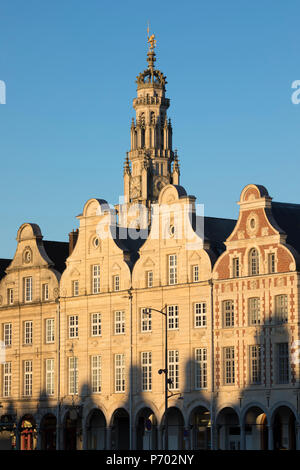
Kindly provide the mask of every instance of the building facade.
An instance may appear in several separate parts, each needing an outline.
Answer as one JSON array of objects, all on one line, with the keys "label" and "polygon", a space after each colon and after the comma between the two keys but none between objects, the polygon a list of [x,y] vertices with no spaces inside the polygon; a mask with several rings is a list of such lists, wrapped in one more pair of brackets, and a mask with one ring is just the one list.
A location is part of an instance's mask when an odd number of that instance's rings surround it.
[{"label": "building facade", "polygon": [[299,308],[300,205],[274,202],[262,185],[249,184],[241,191],[239,220],[209,217],[199,214],[195,198],[181,186],[178,157],[172,146],[172,125],[166,114],[171,101],[165,96],[166,77],[155,67],[154,41],[150,39],[146,70],[137,76],[137,97],[132,101],[136,116],[130,127],[131,146],[124,163],[124,202],[113,209],[104,199],[89,199],[79,217],[79,230],[69,233],[69,243],[45,241],[38,225],[26,223],[18,229],[16,254],[12,260],[0,259],[1,389],[0,447],[5,448],[30,449],[154,449],[295,449],[300,449],[299,414]]}]

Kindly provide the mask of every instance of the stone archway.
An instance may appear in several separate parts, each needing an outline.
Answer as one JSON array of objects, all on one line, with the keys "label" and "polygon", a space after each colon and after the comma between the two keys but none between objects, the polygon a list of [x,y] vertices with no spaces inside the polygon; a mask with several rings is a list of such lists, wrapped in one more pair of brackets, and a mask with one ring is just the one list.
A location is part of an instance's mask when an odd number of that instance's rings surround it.
[{"label": "stone archway", "polygon": [[104,450],[106,447],[106,421],[105,417],[103,413],[100,409],[93,409],[89,415],[87,424],[86,428],[87,432],[87,450]]},{"label": "stone archway", "polygon": [[34,450],[36,449],[37,441],[37,430],[35,421],[32,415],[26,414],[21,418],[19,426],[20,438],[20,450]]},{"label": "stone archway", "polygon": [[56,450],[56,427],[57,421],[55,415],[54,415],[50,413],[45,415],[42,419],[40,427],[41,437],[41,449],[44,450]]},{"label": "stone archway", "polygon": [[[167,414],[168,446],[168,450],[184,450],[184,441],[183,437],[184,433],[184,421],[183,416],[181,412],[178,408],[174,407],[169,407]],[[165,415],[162,421],[162,447],[164,450],[165,444]]]},{"label": "stone archway", "polygon": [[272,417],[273,431],[273,446],[274,450],[292,450],[296,449],[296,421],[295,416],[292,410],[287,406],[279,406],[274,412]]},{"label": "stone archway", "polygon": [[245,448],[245,450],[268,450],[268,427],[267,416],[261,408],[257,406],[252,406],[246,411],[244,421]]},{"label": "stone archway", "polygon": [[202,406],[198,406],[191,411],[189,422],[191,429],[191,448],[194,450],[206,450],[211,449],[211,428],[210,411],[206,408]]},{"label": "stone archway", "polygon": [[65,416],[63,429],[64,443],[64,450],[80,450],[82,447],[82,439],[81,420],[76,410],[72,409],[67,412]]},{"label": "stone archway", "polygon": [[230,407],[226,407],[221,410],[218,414],[216,422],[217,428],[217,433],[218,443],[217,448],[223,450],[241,450],[241,439],[240,424],[239,417],[237,413],[234,409]]},{"label": "stone archway", "polygon": [[130,432],[130,424],[129,415],[127,411],[123,408],[119,408],[113,413],[111,432],[111,450],[128,450],[130,445],[130,440],[129,436]]},{"label": "stone archway", "polygon": [[157,450],[157,421],[153,411],[149,407],[145,407],[140,410],[137,415],[136,420],[136,446],[137,450]]}]

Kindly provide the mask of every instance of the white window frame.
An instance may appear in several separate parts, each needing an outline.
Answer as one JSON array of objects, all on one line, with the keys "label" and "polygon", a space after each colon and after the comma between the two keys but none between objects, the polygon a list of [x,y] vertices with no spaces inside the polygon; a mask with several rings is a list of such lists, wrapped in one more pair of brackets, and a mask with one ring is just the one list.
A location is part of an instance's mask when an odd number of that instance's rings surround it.
[{"label": "white window frame", "polygon": [[13,305],[14,301],[14,289],[12,288],[8,288],[7,291],[7,301],[8,305]]},{"label": "white window frame", "polygon": [[77,395],[78,393],[78,357],[72,356],[71,355],[68,359],[68,387],[69,395]]},{"label": "white window frame", "polygon": [[276,271],[276,257],[275,252],[271,252],[269,253],[268,254],[268,273],[275,273]]},{"label": "white window frame", "polygon": [[96,265],[92,265],[92,292],[93,294],[97,294],[100,293],[100,265],[98,264]]},{"label": "white window frame", "polygon": [[120,291],[120,275],[114,275],[113,278],[113,290],[116,292]]},{"label": "white window frame", "polygon": [[222,302],[222,308],[223,324],[223,328],[233,328],[235,325],[235,320],[234,315],[235,317],[234,301],[231,299],[227,299]]},{"label": "white window frame", "polygon": [[249,348],[249,356],[250,362],[249,366],[250,378],[250,383],[254,385],[260,385],[262,382],[262,371],[261,350],[261,346],[259,345],[250,345]]},{"label": "white window frame", "polygon": [[79,296],[79,280],[73,280],[72,283],[72,296]]},{"label": "white window frame", "polygon": [[4,323],[3,326],[3,334],[4,346],[7,347],[11,347],[12,343],[12,323]]},{"label": "white window frame", "polygon": [[91,336],[94,337],[101,336],[102,334],[102,320],[101,313],[97,312],[98,313],[92,313],[91,316]]},{"label": "white window frame", "polygon": [[197,390],[206,389],[208,385],[207,386],[208,374],[208,365],[207,352],[207,348],[196,348],[195,351],[195,389]]},{"label": "white window frame", "polygon": [[69,339],[78,338],[79,334],[79,316],[77,315],[70,315],[68,318],[68,335]]},{"label": "white window frame", "polygon": [[288,320],[288,295],[286,294],[280,294],[275,296],[275,320],[280,323],[289,321]]},{"label": "white window frame", "polygon": [[198,302],[194,303],[194,327],[197,328],[202,328],[207,326],[207,306],[206,302]]},{"label": "white window frame", "polygon": [[125,391],[125,355],[123,354],[115,354],[115,393],[124,393]]},{"label": "white window frame", "polygon": [[114,312],[114,333],[118,335],[119,334],[125,334],[125,311],[123,310],[119,310]]},{"label": "white window frame", "polygon": [[3,365],[3,397],[10,397],[11,395],[12,372],[12,364],[9,360],[9,362],[4,362]]},{"label": "white window frame", "polygon": [[232,259],[232,277],[235,278],[240,277],[240,258],[238,256],[234,256]]},{"label": "white window frame", "polygon": [[45,361],[45,386],[46,394],[49,396],[53,396],[55,392],[54,375],[55,371],[54,364],[54,359],[52,358],[47,358]]},{"label": "white window frame", "polygon": [[199,265],[197,264],[198,265],[193,265],[192,268],[192,281],[195,282],[199,282]]},{"label": "white window frame", "polygon": [[252,298],[248,298],[248,325],[251,326],[259,325],[260,323],[260,298],[258,297],[250,297]]},{"label": "white window frame", "polygon": [[178,330],[179,328],[179,309],[178,305],[168,305],[167,308],[167,320],[168,330]]},{"label": "white window frame", "polygon": [[257,248],[251,248],[251,249],[249,252],[249,276],[252,276],[259,275],[260,267],[259,268],[260,261],[259,256],[259,252]]},{"label": "white window frame", "polygon": [[276,380],[278,384],[289,384],[290,380],[290,369],[289,350],[289,346],[287,342],[283,343],[277,343],[276,346]]},{"label": "white window frame", "polygon": [[234,346],[230,346],[228,347],[223,347],[223,365],[224,381],[224,385],[235,385],[235,379],[236,381],[235,373],[236,375],[235,364],[235,350]]},{"label": "white window frame", "polygon": [[23,325],[24,329],[24,338],[23,336],[24,341],[23,345],[32,345],[33,343],[33,322],[29,320],[28,321],[24,321]]},{"label": "white window frame", "polygon": [[[141,308],[140,312],[141,316],[141,332],[144,333],[151,332],[152,330],[152,312],[147,308]],[[145,313],[145,312],[149,312],[150,313]]]},{"label": "white window frame", "polygon": [[33,283],[32,276],[28,276],[23,278],[23,293],[24,301],[25,303],[30,302],[32,302],[33,295],[32,294],[32,287]]},{"label": "white window frame", "polygon": [[92,393],[100,393],[101,391],[102,370],[102,362],[101,355],[92,355],[91,358],[91,381]]},{"label": "white window frame", "polygon": [[47,318],[45,321],[45,340],[46,344],[50,344],[55,342],[55,319],[53,318]]},{"label": "white window frame", "polygon": [[178,390],[179,388],[179,351],[177,350],[168,350],[168,377],[173,382],[169,384],[169,389],[172,390]]},{"label": "white window frame", "polygon": [[42,286],[42,300],[44,301],[48,301],[49,299],[49,284],[47,283],[43,283]]},{"label": "white window frame", "polygon": [[177,254],[170,254],[172,255],[168,255],[168,284],[171,285],[176,285],[178,281],[177,274]]},{"label": "white window frame", "polygon": [[23,387],[24,385],[24,391],[23,395],[26,397],[32,396],[32,386],[33,382],[32,378],[33,370],[33,365],[32,360],[25,360],[23,363],[24,378],[24,382]]},{"label": "white window frame", "polygon": [[147,280],[147,288],[152,288],[153,286],[153,272],[151,269],[149,272],[148,270],[146,274]]},{"label": "white window frame", "polygon": [[145,352],[141,352],[141,372],[142,370],[141,379],[141,385],[142,391],[146,392],[152,391],[152,353],[151,351],[147,351]]}]

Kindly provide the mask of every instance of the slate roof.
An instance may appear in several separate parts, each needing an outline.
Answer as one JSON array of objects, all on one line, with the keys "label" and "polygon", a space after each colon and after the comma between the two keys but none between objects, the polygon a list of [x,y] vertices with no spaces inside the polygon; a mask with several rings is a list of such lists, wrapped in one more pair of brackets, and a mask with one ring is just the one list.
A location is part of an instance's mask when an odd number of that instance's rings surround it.
[{"label": "slate roof", "polygon": [[0,257],[0,279],[2,279],[5,275],[5,270],[11,262],[13,260],[9,259],[1,259]]},{"label": "slate roof", "polygon": [[284,231],[287,235],[286,243],[292,246],[300,255],[300,204],[296,204],[276,202],[272,202],[272,206],[271,210],[274,218],[279,227]]},{"label": "slate roof", "polygon": [[204,241],[210,243],[210,247],[218,257],[225,249],[224,241],[227,239],[234,229],[237,221],[234,219],[230,219],[202,216],[197,216],[197,224],[196,231],[200,237],[202,235],[199,231],[201,228],[204,220]]},{"label": "slate roof", "polygon": [[65,262],[66,259],[69,255],[69,244],[68,242],[64,242],[50,241],[43,240],[43,244],[45,249],[48,256],[54,264],[54,269],[61,273],[65,270],[66,267]]}]

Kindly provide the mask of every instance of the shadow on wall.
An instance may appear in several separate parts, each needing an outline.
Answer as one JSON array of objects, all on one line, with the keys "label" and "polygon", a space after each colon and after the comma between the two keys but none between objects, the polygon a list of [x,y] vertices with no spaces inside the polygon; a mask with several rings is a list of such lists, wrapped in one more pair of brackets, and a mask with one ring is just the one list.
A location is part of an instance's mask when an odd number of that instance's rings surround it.
[{"label": "shadow on wall", "polygon": [[[216,397],[215,406],[215,448],[225,450],[288,450],[296,449],[296,435],[297,411],[292,403],[293,391],[290,383],[295,383],[295,378],[292,374],[294,370],[292,366],[292,355],[290,350],[291,338],[285,322],[271,323],[259,324],[255,326],[255,333],[252,343],[245,345],[244,354],[248,370],[241,379],[247,382],[247,387],[240,387],[239,400],[223,408]],[[224,373],[231,373],[230,358],[226,364],[225,352],[223,348],[222,367]],[[224,384],[225,377],[220,377]]]}]

